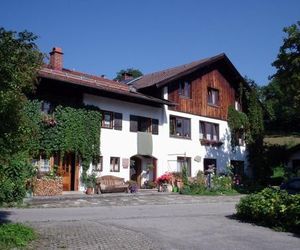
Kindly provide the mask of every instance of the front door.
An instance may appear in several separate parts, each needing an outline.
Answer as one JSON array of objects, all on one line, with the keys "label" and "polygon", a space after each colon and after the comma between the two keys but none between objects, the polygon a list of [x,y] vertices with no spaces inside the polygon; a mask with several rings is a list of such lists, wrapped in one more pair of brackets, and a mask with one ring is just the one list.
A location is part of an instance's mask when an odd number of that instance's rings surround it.
[{"label": "front door", "polygon": [[64,156],[61,166],[61,172],[63,180],[63,191],[73,191],[78,190],[78,166],[77,166],[74,153],[69,153]]},{"label": "front door", "polygon": [[130,180],[137,182],[138,187],[141,187],[141,171],[142,173],[141,159],[137,157],[131,157],[130,162]]}]

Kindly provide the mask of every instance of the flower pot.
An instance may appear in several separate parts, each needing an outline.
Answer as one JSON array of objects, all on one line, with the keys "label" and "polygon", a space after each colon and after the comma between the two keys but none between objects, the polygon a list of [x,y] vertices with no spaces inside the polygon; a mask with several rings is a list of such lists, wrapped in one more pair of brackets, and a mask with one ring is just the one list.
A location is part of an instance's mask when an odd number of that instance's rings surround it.
[{"label": "flower pot", "polygon": [[176,185],[180,191],[180,188],[181,190],[183,186],[183,182],[178,180],[177,179]]},{"label": "flower pot", "polygon": [[88,187],[86,190],[86,194],[89,195],[93,194],[93,188],[92,187]]}]

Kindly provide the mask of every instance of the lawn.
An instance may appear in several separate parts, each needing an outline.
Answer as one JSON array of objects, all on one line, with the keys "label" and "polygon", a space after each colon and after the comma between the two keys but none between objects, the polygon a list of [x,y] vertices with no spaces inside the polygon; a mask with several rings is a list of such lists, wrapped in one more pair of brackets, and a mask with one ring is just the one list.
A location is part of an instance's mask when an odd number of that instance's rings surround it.
[{"label": "lawn", "polygon": [[0,249],[6,250],[10,249],[21,248],[25,248],[28,244],[30,242],[37,238],[37,235],[33,229],[29,227],[22,224],[16,223],[17,224],[11,223],[2,223],[4,224],[0,224]]}]

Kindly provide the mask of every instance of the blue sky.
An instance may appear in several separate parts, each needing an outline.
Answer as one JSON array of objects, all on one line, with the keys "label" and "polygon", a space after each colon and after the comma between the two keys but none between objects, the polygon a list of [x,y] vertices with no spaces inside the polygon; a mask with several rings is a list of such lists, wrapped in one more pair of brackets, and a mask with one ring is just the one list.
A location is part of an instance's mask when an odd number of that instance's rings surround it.
[{"label": "blue sky", "polygon": [[1,3],[0,25],[9,30],[21,31],[25,29],[31,31],[39,36],[37,43],[41,51],[48,53],[54,46],[62,47],[64,54],[64,67],[98,75],[104,74],[109,78],[113,78],[116,72],[122,69],[130,67],[138,68],[144,73],[148,73],[179,65],[225,52],[242,75],[247,75],[261,85],[268,83],[268,76],[273,74],[275,69],[271,65],[276,57],[284,35],[281,28],[291,25],[300,19],[300,0],[229,0],[225,1],[219,0],[202,1],[198,0],[63,0],[42,1],[38,0],[8,0]]}]

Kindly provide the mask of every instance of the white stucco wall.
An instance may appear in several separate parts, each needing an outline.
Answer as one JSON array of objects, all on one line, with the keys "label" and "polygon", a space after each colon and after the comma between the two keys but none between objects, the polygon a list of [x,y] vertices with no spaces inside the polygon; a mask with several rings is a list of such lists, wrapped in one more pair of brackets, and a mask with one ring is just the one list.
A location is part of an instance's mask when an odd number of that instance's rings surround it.
[{"label": "white stucco wall", "polygon": [[[230,138],[229,129],[226,121],[214,119],[178,112],[170,111],[166,105],[164,108],[159,108],[117,100],[109,98],[85,94],[84,99],[85,104],[96,106],[103,110],[122,113],[123,114],[122,131],[111,129],[101,128],[101,154],[103,157],[103,170],[99,175],[105,175],[112,174],[128,180],[130,168],[122,168],[122,158],[128,159],[137,154],[137,133],[129,131],[130,123],[129,115],[134,115],[146,117],[159,120],[159,135],[152,135],[153,145],[153,157],[157,158],[157,176],[159,176],[167,171],[177,171],[177,157],[182,156],[191,157],[191,170],[192,176],[195,176],[199,170],[203,170],[203,164],[204,158],[213,158],[217,160],[217,166],[218,172],[223,172],[231,160],[245,160],[245,147],[238,147],[236,151],[232,152],[230,144]],[[199,139],[199,122],[200,120],[219,124],[219,132],[220,140],[225,143],[219,147],[201,146]],[[191,139],[172,138],[169,134],[169,119],[170,115],[174,115],[184,117],[191,119]],[[120,172],[110,172],[110,156],[120,157]],[[201,157],[200,163],[194,160],[197,155]],[[167,91],[165,87],[164,92],[164,98],[167,99]]]}]

